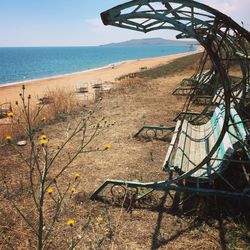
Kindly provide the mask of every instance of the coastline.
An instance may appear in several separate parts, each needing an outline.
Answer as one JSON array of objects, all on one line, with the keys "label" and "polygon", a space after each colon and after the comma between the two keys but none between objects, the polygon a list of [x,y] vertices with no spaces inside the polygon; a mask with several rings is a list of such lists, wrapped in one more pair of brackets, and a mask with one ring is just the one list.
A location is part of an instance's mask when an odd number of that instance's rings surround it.
[{"label": "coastline", "polygon": [[25,84],[34,82],[39,81],[43,81],[64,77],[68,77],[68,76],[80,74],[87,73],[92,71],[105,69],[111,67],[113,66],[111,65],[117,66],[121,64],[127,62],[134,61],[136,60],[125,60],[127,61],[123,61],[106,65],[107,66],[98,67],[81,71],[74,72],[51,76],[38,78],[36,79],[32,79],[24,81],[20,81],[16,82],[6,83],[0,84],[0,91],[1,89],[1,88],[20,84]]},{"label": "coastline", "polygon": [[8,83],[0,85],[0,103],[8,102],[17,100],[22,85],[25,85],[27,88],[27,94],[30,94],[38,98],[39,97],[43,96],[46,91],[58,88],[66,88],[74,91],[79,83],[84,82],[88,82],[92,80],[97,79],[103,81],[115,81],[116,78],[122,75],[132,73],[139,71],[141,67],[145,67],[150,68],[158,66],[158,65],[168,63],[174,59],[201,52],[200,46],[198,49],[194,51],[164,56],[149,58],[140,59],[134,60],[128,60],[114,63],[101,67],[85,70],[83,71],[70,73],[37,79],[24,81],[20,82]]},{"label": "coastline", "polygon": [[4,83],[0,84],[0,88],[17,84],[23,84],[31,82],[39,81],[44,80],[48,80],[56,78],[65,77],[76,74],[80,74],[103,69],[108,68],[113,66],[117,66],[124,63],[142,60],[147,60],[157,58],[165,58],[170,56],[185,55],[188,53],[193,53],[201,50],[200,46],[197,46],[196,50],[188,52],[180,53],[169,55],[165,55],[161,56],[144,58],[138,59],[134,59],[119,61],[107,64],[108,65],[100,66],[84,70],[68,73],[61,74],[57,75],[50,76],[46,76],[39,78],[30,79],[21,81],[11,82]]}]

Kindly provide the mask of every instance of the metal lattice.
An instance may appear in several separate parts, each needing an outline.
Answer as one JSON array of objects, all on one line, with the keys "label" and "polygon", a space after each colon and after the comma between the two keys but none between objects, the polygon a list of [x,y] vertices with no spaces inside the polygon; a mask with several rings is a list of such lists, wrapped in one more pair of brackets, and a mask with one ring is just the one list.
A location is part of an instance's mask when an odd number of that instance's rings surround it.
[{"label": "metal lattice", "polygon": [[[250,42],[250,33],[235,22],[231,18],[216,10],[206,5],[190,0],[135,0],[117,6],[106,11],[101,14],[102,19],[104,24],[147,33],[151,31],[165,29],[179,31],[177,38],[191,38],[195,39],[204,47],[205,51],[198,68],[193,77],[195,84],[195,89],[201,88],[201,83],[200,78],[206,69],[204,66],[208,60],[212,62],[210,70],[214,75],[213,81],[208,82],[209,86],[212,91],[212,97],[204,108],[201,117],[208,112],[209,108],[217,102],[218,105],[223,103],[223,124],[218,137],[214,145],[200,163],[196,165],[192,169],[166,181],[156,183],[140,184],[129,182],[120,181],[106,182],[95,192],[94,197],[108,184],[112,183],[118,185],[139,186],[157,189],[178,190],[184,188],[172,185],[191,176],[198,171],[205,165],[209,163],[225,137],[225,133],[230,133],[230,127],[232,122],[230,119],[230,110],[232,106],[240,113],[246,112],[246,99],[249,89],[249,56],[247,48]],[[189,110],[198,92],[192,91],[189,95],[184,109],[184,113]],[[237,136],[237,139],[248,153],[250,151],[249,145],[244,138]],[[239,69],[240,74],[236,79],[231,76],[231,71],[232,67]],[[224,191],[218,190],[214,190],[214,194],[223,194]],[[196,122],[200,119],[196,118],[188,122]],[[181,127],[185,119],[185,114],[181,121]],[[203,190],[204,194],[211,191]],[[230,195],[235,196],[232,192]]]}]

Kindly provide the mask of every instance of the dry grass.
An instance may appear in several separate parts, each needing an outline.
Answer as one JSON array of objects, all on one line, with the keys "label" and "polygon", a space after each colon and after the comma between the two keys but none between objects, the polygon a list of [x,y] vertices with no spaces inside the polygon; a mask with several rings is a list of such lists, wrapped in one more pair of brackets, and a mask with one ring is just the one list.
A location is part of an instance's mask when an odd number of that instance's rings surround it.
[{"label": "dry grass", "polygon": [[[78,112],[83,109],[83,103],[81,100],[77,99],[74,92],[66,89],[60,88],[52,90],[48,90],[45,94],[46,97],[49,97],[50,101],[49,103],[41,103],[39,104],[38,100],[31,97],[30,101],[31,103],[30,113],[31,113],[33,117],[37,116],[37,119],[35,120],[33,125],[36,127],[41,126],[41,123],[47,124],[56,121],[65,119],[66,116],[72,113]],[[27,125],[23,117],[22,110],[20,109],[21,103],[21,99],[16,103],[12,103],[12,109],[14,114],[14,118],[7,118],[0,120],[0,142],[4,142],[5,137],[11,135],[14,140],[25,139],[25,132],[23,128]]]},{"label": "dry grass", "polygon": [[[145,124],[154,125],[174,126],[173,117],[182,110],[185,99],[171,95],[172,91],[183,78],[189,76],[193,73],[189,69],[177,75],[173,74],[165,78],[159,77],[153,80],[139,78],[125,79],[121,81],[111,90],[104,94],[100,109],[94,116],[97,120],[103,117],[111,124],[115,124],[94,141],[93,147],[101,147],[106,143],[111,143],[111,149],[107,151],[80,155],[77,160],[65,174],[63,180],[59,183],[62,187],[71,179],[74,172],[81,172],[80,184],[76,192],[66,201],[49,249],[67,249],[71,230],[65,223],[68,218],[74,218],[76,222],[74,229],[74,237],[80,239],[78,249],[194,249],[242,249],[247,249],[249,240],[248,230],[242,230],[241,221],[237,224],[234,219],[218,207],[216,212],[214,204],[205,199],[188,208],[172,209],[168,207],[171,203],[171,199],[160,192],[153,193],[143,204],[137,204],[128,211],[120,206],[128,207],[127,203],[114,201],[108,204],[88,200],[91,193],[107,178],[132,180],[153,181],[166,179],[166,174],[161,171],[161,166],[166,153],[168,141],[144,140],[133,139],[133,135]],[[17,154],[7,146],[0,149],[0,182],[7,180],[13,187],[13,193],[22,209],[26,210],[32,215],[32,207],[28,207],[30,200],[26,181],[28,177],[24,166],[20,161]],[[3,194],[2,189],[0,203],[0,241],[3,249],[19,248],[28,249],[33,239],[31,234],[21,221],[17,214],[10,212],[10,206]],[[66,115],[65,119],[53,124],[47,124],[42,131],[49,137],[51,150],[57,147],[59,142],[65,135],[69,122],[74,123],[78,113],[71,115]],[[48,196],[46,213],[50,214],[51,204]],[[69,112],[64,105],[62,110]],[[64,161],[65,154],[59,161]],[[73,148],[73,144],[68,147]]]},{"label": "dry grass", "polygon": [[79,101],[76,97],[74,92],[67,90],[68,89],[56,88],[58,89],[48,90],[47,95],[51,97],[53,101],[50,105],[47,106],[46,113],[44,114],[49,114],[51,115],[51,119],[54,119],[63,114],[67,114],[73,112],[79,111],[82,107],[81,103]]}]

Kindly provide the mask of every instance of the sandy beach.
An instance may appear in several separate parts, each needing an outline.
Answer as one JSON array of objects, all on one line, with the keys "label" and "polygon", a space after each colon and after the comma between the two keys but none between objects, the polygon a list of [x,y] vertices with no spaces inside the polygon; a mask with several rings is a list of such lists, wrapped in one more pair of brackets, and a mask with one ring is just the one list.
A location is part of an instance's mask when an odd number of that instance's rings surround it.
[{"label": "sandy beach", "polygon": [[109,81],[113,81],[117,78],[123,75],[139,71],[143,67],[151,68],[155,67],[159,65],[168,63],[173,60],[190,54],[194,54],[200,52],[200,50],[191,52],[173,55],[154,58],[143,59],[127,61],[115,64],[115,66],[110,65],[99,69],[88,70],[88,71],[74,73],[61,76],[57,76],[53,77],[20,83],[11,84],[0,87],[0,103],[8,102],[12,102],[18,99],[18,95],[20,92],[22,84],[25,84],[27,92],[26,93],[31,95],[36,98],[43,97],[48,90],[52,90],[56,88],[65,88],[73,90],[82,82],[87,82],[93,80]]}]

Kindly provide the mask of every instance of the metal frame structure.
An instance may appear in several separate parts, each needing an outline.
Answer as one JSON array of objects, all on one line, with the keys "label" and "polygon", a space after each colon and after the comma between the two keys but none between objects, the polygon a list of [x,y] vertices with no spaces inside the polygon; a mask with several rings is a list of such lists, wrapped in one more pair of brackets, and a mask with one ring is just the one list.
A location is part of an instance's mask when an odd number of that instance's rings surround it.
[{"label": "metal frame structure", "polygon": [[[233,197],[245,197],[250,199],[249,188],[240,191],[233,188],[224,190],[213,188],[200,188],[198,179],[196,187],[183,186],[181,183],[188,181],[192,175],[201,169],[205,165],[209,163],[218,149],[221,145],[227,133],[230,133],[231,120],[230,109],[233,105],[237,112],[246,116],[245,108],[246,106],[245,97],[249,89],[249,56],[246,45],[250,43],[250,33],[235,22],[231,18],[216,10],[208,6],[192,0],[134,0],[117,6],[106,11],[100,14],[104,24],[137,31],[146,32],[163,29],[179,31],[177,38],[191,38],[195,39],[204,47],[205,51],[198,70],[194,76],[201,75],[206,70],[204,66],[208,57],[212,65],[212,69],[216,72],[215,80],[211,86],[213,94],[202,112],[193,119],[189,119],[188,123],[197,125],[204,124],[204,115],[210,112],[213,105],[213,99],[217,92],[222,90],[223,94],[221,102],[224,106],[224,112],[223,123],[216,141],[213,146],[200,162],[187,172],[174,174],[172,170],[170,172],[170,177],[164,181],[144,183],[119,180],[107,180],[93,193],[92,198],[97,198],[99,194],[107,185],[122,186],[129,188],[147,188],[151,190],[159,190],[166,191],[171,190],[196,193],[208,195],[217,195]],[[195,97],[195,91],[188,96],[182,115],[180,122],[180,128],[187,117],[188,113],[192,108],[191,106]],[[239,143],[248,157],[250,151],[249,138],[243,138],[236,136]],[[237,67],[241,73],[241,77],[235,82],[230,75],[230,71],[232,67]],[[250,163],[248,158],[243,160],[221,159],[219,160],[224,161],[243,163],[249,167]],[[176,146],[181,133],[177,133],[175,142],[173,150]],[[168,130],[166,128],[158,127],[152,127],[156,131]],[[224,177],[218,174],[223,181],[228,182]],[[199,83],[198,78],[197,83],[196,88]],[[138,196],[137,199],[142,198]]]}]

